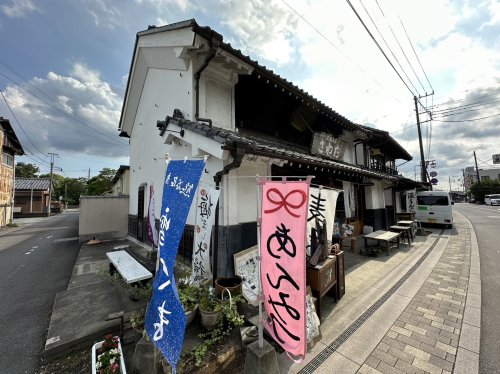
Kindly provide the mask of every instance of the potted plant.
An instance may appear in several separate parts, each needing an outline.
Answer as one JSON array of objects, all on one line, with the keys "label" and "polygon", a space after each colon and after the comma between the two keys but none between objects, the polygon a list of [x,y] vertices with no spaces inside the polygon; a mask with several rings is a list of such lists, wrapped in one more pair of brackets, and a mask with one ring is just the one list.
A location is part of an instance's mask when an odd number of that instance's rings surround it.
[{"label": "potted plant", "polygon": [[217,296],[215,289],[210,286],[207,288],[202,289],[200,296],[199,307],[200,312],[201,316],[201,320],[202,326],[209,330],[213,329],[216,325],[219,319],[220,313],[221,304],[221,300]]},{"label": "potted plant", "polygon": [[[230,292],[226,289],[222,294],[222,299],[217,299],[214,288],[206,289],[201,298],[200,303],[200,311],[203,317],[203,307],[210,308],[217,312],[218,316],[215,325],[209,330],[198,335],[203,340],[189,351],[184,353],[184,372],[194,372],[205,363],[215,357],[212,351],[215,347],[219,347],[225,343],[235,328],[244,324],[244,317],[238,313],[237,304],[243,300],[242,295],[232,297]],[[236,333],[240,336],[239,332]]]},{"label": "potted plant", "polygon": [[108,334],[103,341],[94,344],[92,348],[92,374],[100,374],[117,373],[126,374],[126,369],[119,337]]},{"label": "potted plant", "polygon": [[242,285],[243,281],[242,277],[238,275],[235,275],[231,277],[224,277],[218,276],[215,281],[215,286],[217,294],[220,298],[225,288],[229,290],[232,296],[236,296],[242,293]]},{"label": "potted plant", "polygon": [[178,288],[179,298],[185,313],[186,317],[186,329],[193,320],[196,314],[198,308],[200,295],[200,287],[196,285],[180,282]]}]

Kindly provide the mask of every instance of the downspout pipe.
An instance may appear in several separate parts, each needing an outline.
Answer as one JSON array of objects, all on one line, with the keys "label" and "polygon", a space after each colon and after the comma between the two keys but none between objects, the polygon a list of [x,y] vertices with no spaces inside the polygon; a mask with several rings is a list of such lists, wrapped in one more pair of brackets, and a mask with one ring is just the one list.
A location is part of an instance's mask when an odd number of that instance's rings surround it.
[{"label": "downspout pipe", "polygon": [[[231,155],[233,158],[232,162],[224,166],[224,168],[215,174],[214,179],[216,185],[216,189],[219,190],[223,175],[228,174],[231,170],[236,169],[240,167],[246,150],[242,148],[237,146],[231,151]],[[213,283],[215,286],[215,281],[217,277],[218,256],[219,248],[219,205],[220,197],[217,203],[215,217],[214,239],[213,254]]]},{"label": "downspout pipe", "polygon": [[209,42],[209,50],[208,54],[205,59],[201,65],[194,74],[195,84],[195,117],[196,121],[202,120],[200,121],[208,122],[210,127],[212,126],[212,121],[208,119],[202,118],[199,117],[199,85],[201,74],[209,64],[211,60],[215,57],[219,46],[222,41],[222,37],[219,33],[211,32],[211,39]]}]

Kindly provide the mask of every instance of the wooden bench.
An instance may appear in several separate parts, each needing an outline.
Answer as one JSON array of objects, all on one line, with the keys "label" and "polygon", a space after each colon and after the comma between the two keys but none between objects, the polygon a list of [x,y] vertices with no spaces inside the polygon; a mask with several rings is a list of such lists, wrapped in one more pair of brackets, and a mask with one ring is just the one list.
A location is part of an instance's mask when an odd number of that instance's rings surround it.
[{"label": "wooden bench", "polygon": [[368,241],[369,239],[377,241],[377,243],[384,242],[386,249],[386,254],[389,255],[389,247],[390,243],[396,240],[398,248],[400,243],[399,240],[401,233],[381,230],[379,230],[368,234],[364,235],[365,247],[365,253],[368,249]]},{"label": "wooden bench", "polygon": [[106,255],[110,262],[110,273],[112,274],[114,272],[115,268],[123,278],[128,284],[151,278],[153,276],[152,273],[143,266],[137,261],[128,253],[124,250],[118,250],[120,251],[107,252]]},{"label": "wooden bench", "polygon": [[391,232],[398,232],[402,234],[402,240],[404,244],[405,237],[407,239],[408,245],[409,247],[411,244],[411,240],[413,240],[412,227],[408,226],[400,225],[394,225],[389,228]]}]

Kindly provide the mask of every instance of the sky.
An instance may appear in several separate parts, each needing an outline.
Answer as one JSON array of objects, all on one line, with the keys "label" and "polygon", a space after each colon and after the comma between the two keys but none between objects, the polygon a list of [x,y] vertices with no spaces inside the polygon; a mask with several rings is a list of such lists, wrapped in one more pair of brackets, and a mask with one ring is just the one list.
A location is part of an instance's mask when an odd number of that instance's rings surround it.
[{"label": "sky", "polygon": [[52,152],[56,173],[73,178],[95,176],[104,168],[116,169],[121,165],[128,165],[128,139],[119,137],[118,127],[136,34],[152,25],[160,26],[193,18],[202,26],[208,26],[223,35],[224,41],[301,88],[353,122],[387,131],[414,157],[409,163],[398,159],[398,171],[410,179],[419,178],[420,155],[414,99],[417,95],[425,159],[434,162],[438,181],[436,189],[462,190],[462,169],[474,165],[473,151],[480,169],[496,168],[491,155],[500,153],[500,0],[220,0],[0,0],[0,116],[9,119],[27,154],[16,161],[36,164],[42,173],[49,173]]}]

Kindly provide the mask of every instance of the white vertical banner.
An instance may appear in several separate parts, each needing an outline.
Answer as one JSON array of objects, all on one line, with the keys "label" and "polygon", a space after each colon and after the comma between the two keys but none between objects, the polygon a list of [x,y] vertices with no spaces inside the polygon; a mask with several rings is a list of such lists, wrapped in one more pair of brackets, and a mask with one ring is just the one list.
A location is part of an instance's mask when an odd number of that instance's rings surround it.
[{"label": "white vertical banner", "polygon": [[407,190],[406,193],[406,211],[409,212],[416,212],[416,189],[412,189],[414,190]]},{"label": "white vertical banner", "polygon": [[316,227],[315,224],[315,220],[318,219],[321,225],[326,219],[327,227],[327,231],[330,238],[333,229],[337,199],[339,192],[338,190],[328,189],[320,187],[310,187],[309,192],[309,200],[307,222],[307,245],[310,246],[310,237],[311,229]]},{"label": "white vertical banner", "polygon": [[221,190],[217,190],[212,186],[200,183],[197,193],[196,212],[193,246],[192,265],[192,278],[196,283],[204,279],[212,277],[210,258],[210,245],[212,229],[214,222],[217,203]]}]

